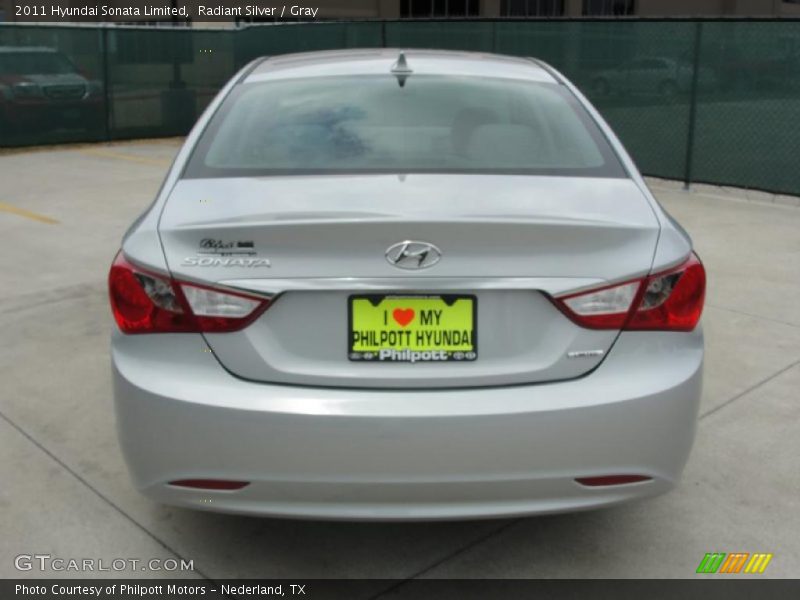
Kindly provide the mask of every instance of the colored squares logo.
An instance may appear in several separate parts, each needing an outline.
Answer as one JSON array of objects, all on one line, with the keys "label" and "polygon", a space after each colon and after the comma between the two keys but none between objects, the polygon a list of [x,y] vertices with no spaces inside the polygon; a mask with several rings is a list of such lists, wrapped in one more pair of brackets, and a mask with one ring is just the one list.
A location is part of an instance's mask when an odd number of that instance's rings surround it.
[{"label": "colored squares logo", "polygon": [[742,573],[753,574],[759,574],[763,573],[774,555],[770,553],[753,553],[738,552],[734,553],[706,553],[695,572],[702,574],[738,574]]}]

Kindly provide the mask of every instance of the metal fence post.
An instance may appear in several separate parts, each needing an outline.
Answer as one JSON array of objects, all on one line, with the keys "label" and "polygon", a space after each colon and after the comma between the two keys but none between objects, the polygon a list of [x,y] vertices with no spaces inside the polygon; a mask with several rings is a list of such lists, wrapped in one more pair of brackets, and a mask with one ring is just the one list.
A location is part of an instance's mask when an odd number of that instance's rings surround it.
[{"label": "metal fence post", "polygon": [[697,21],[695,31],[695,43],[693,61],[693,70],[690,91],[689,121],[688,125],[684,179],[684,189],[688,190],[692,181],[694,154],[695,136],[697,113],[697,102],[699,75],[699,69],[703,29],[703,21]]},{"label": "metal fence post", "polygon": [[104,133],[106,142],[111,140],[111,117],[110,94],[109,88],[110,84],[109,77],[109,52],[108,35],[109,27],[106,23],[102,28],[102,34],[101,38],[102,42],[102,68],[104,108]]}]

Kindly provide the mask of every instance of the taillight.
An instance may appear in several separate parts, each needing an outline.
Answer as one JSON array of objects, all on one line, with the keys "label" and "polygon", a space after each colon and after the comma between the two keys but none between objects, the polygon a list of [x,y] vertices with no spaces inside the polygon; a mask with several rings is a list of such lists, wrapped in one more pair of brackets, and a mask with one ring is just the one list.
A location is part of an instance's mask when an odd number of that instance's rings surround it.
[{"label": "taillight", "polygon": [[579,326],[596,329],[657,330],[690,331],[696,327],[702,312],[705,293],[705,270],[697,256],[693,252],[686,261],[677,267],[636,280],[583,292],[555,299],[556,305]]},{"label": "taillight", "polygon": [[661,330],[690,331],[694,329],[700,319],[704,304],[706,280],[705,269],[697,256],[693,252],[687,261],[678,267],[665,272],[649,276],[644,283],[638,308],[625,328],[631,330]]},{"label": "taillight", "polygon": [[567,314],[580,325],[591,328],[604,329],[619,329],[624,325],[630,312],[631,307],[641,285],[641,281],[635,281],[582,293],[560,299],[566,309]]},{"label": "taillight", "polygon": [[259,307],[266,307],[267,300],[226,292],[185,283],[180,283],[180,288],[202,332],[222,332],[240,329],[252,320],[251,315],[260,313]]},{"label": "taillight", "polygon": [[109,291],[111,307],[118,326],[125,333],[208,332],[228,332],[240,330],[249,324],[267,308],[269,300],[174,280],[168,276],[147,271],[128,262],[120,251],[112,265],[109,275]]}]

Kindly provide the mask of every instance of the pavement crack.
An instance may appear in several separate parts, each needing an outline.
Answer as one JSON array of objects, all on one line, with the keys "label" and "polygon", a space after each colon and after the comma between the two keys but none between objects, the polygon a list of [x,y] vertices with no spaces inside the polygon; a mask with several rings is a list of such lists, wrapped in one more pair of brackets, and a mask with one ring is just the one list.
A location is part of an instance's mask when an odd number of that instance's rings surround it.
[{"label": "pavement crack", "polygon": [[505,523],[482,536],[475,539],[460,547],[406,578],[396,582],[372,596],[367,600],[375,600],[383,597],[398,589],[412,581],[430,572],[439,566],[491,539],[499,535],[509,529],[513,526],[525,520],[524,518],[517,518]]},{"label": "pavement crack", "polygon": [[[57,464],[128,521],[163,548],[180,560],[187,561],[185,557],[157,536],[126,512],[108,497],[91,484],[87,480],[39,442],[25,430],[0,410],[0,417],[7,423]],[[193,567],[192,571],[207,581],[216,582],[201,571]]]},{"label": "pavement crack", "polygon": [[800,365],[800,360],[797,360],[769,376],[763,379],[737,394],[728,400],[702,414],[699,418],[700,421],[724,408],[753,391],[786,372],[799,365]]}]

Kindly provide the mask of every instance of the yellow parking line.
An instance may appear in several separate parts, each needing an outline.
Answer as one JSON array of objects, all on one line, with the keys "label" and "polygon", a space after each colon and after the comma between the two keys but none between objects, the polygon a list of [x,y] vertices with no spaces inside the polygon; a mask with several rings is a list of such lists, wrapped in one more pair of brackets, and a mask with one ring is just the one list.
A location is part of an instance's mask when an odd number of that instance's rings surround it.
[{"label": "yellow parking line", "polygon": [[96,149],[80,149],[81,153],[100,157],[124,160],[151,165],[163,166],[169,165],[171,161],[166,159],[159,159],[146,157],[100,149]]},{"label": "yellow parking line", "polygon": [[58,220],[33,212],[8,204],[0,202],[0,211],[10,213],[44,223],[51,224],[59,224]]}]

